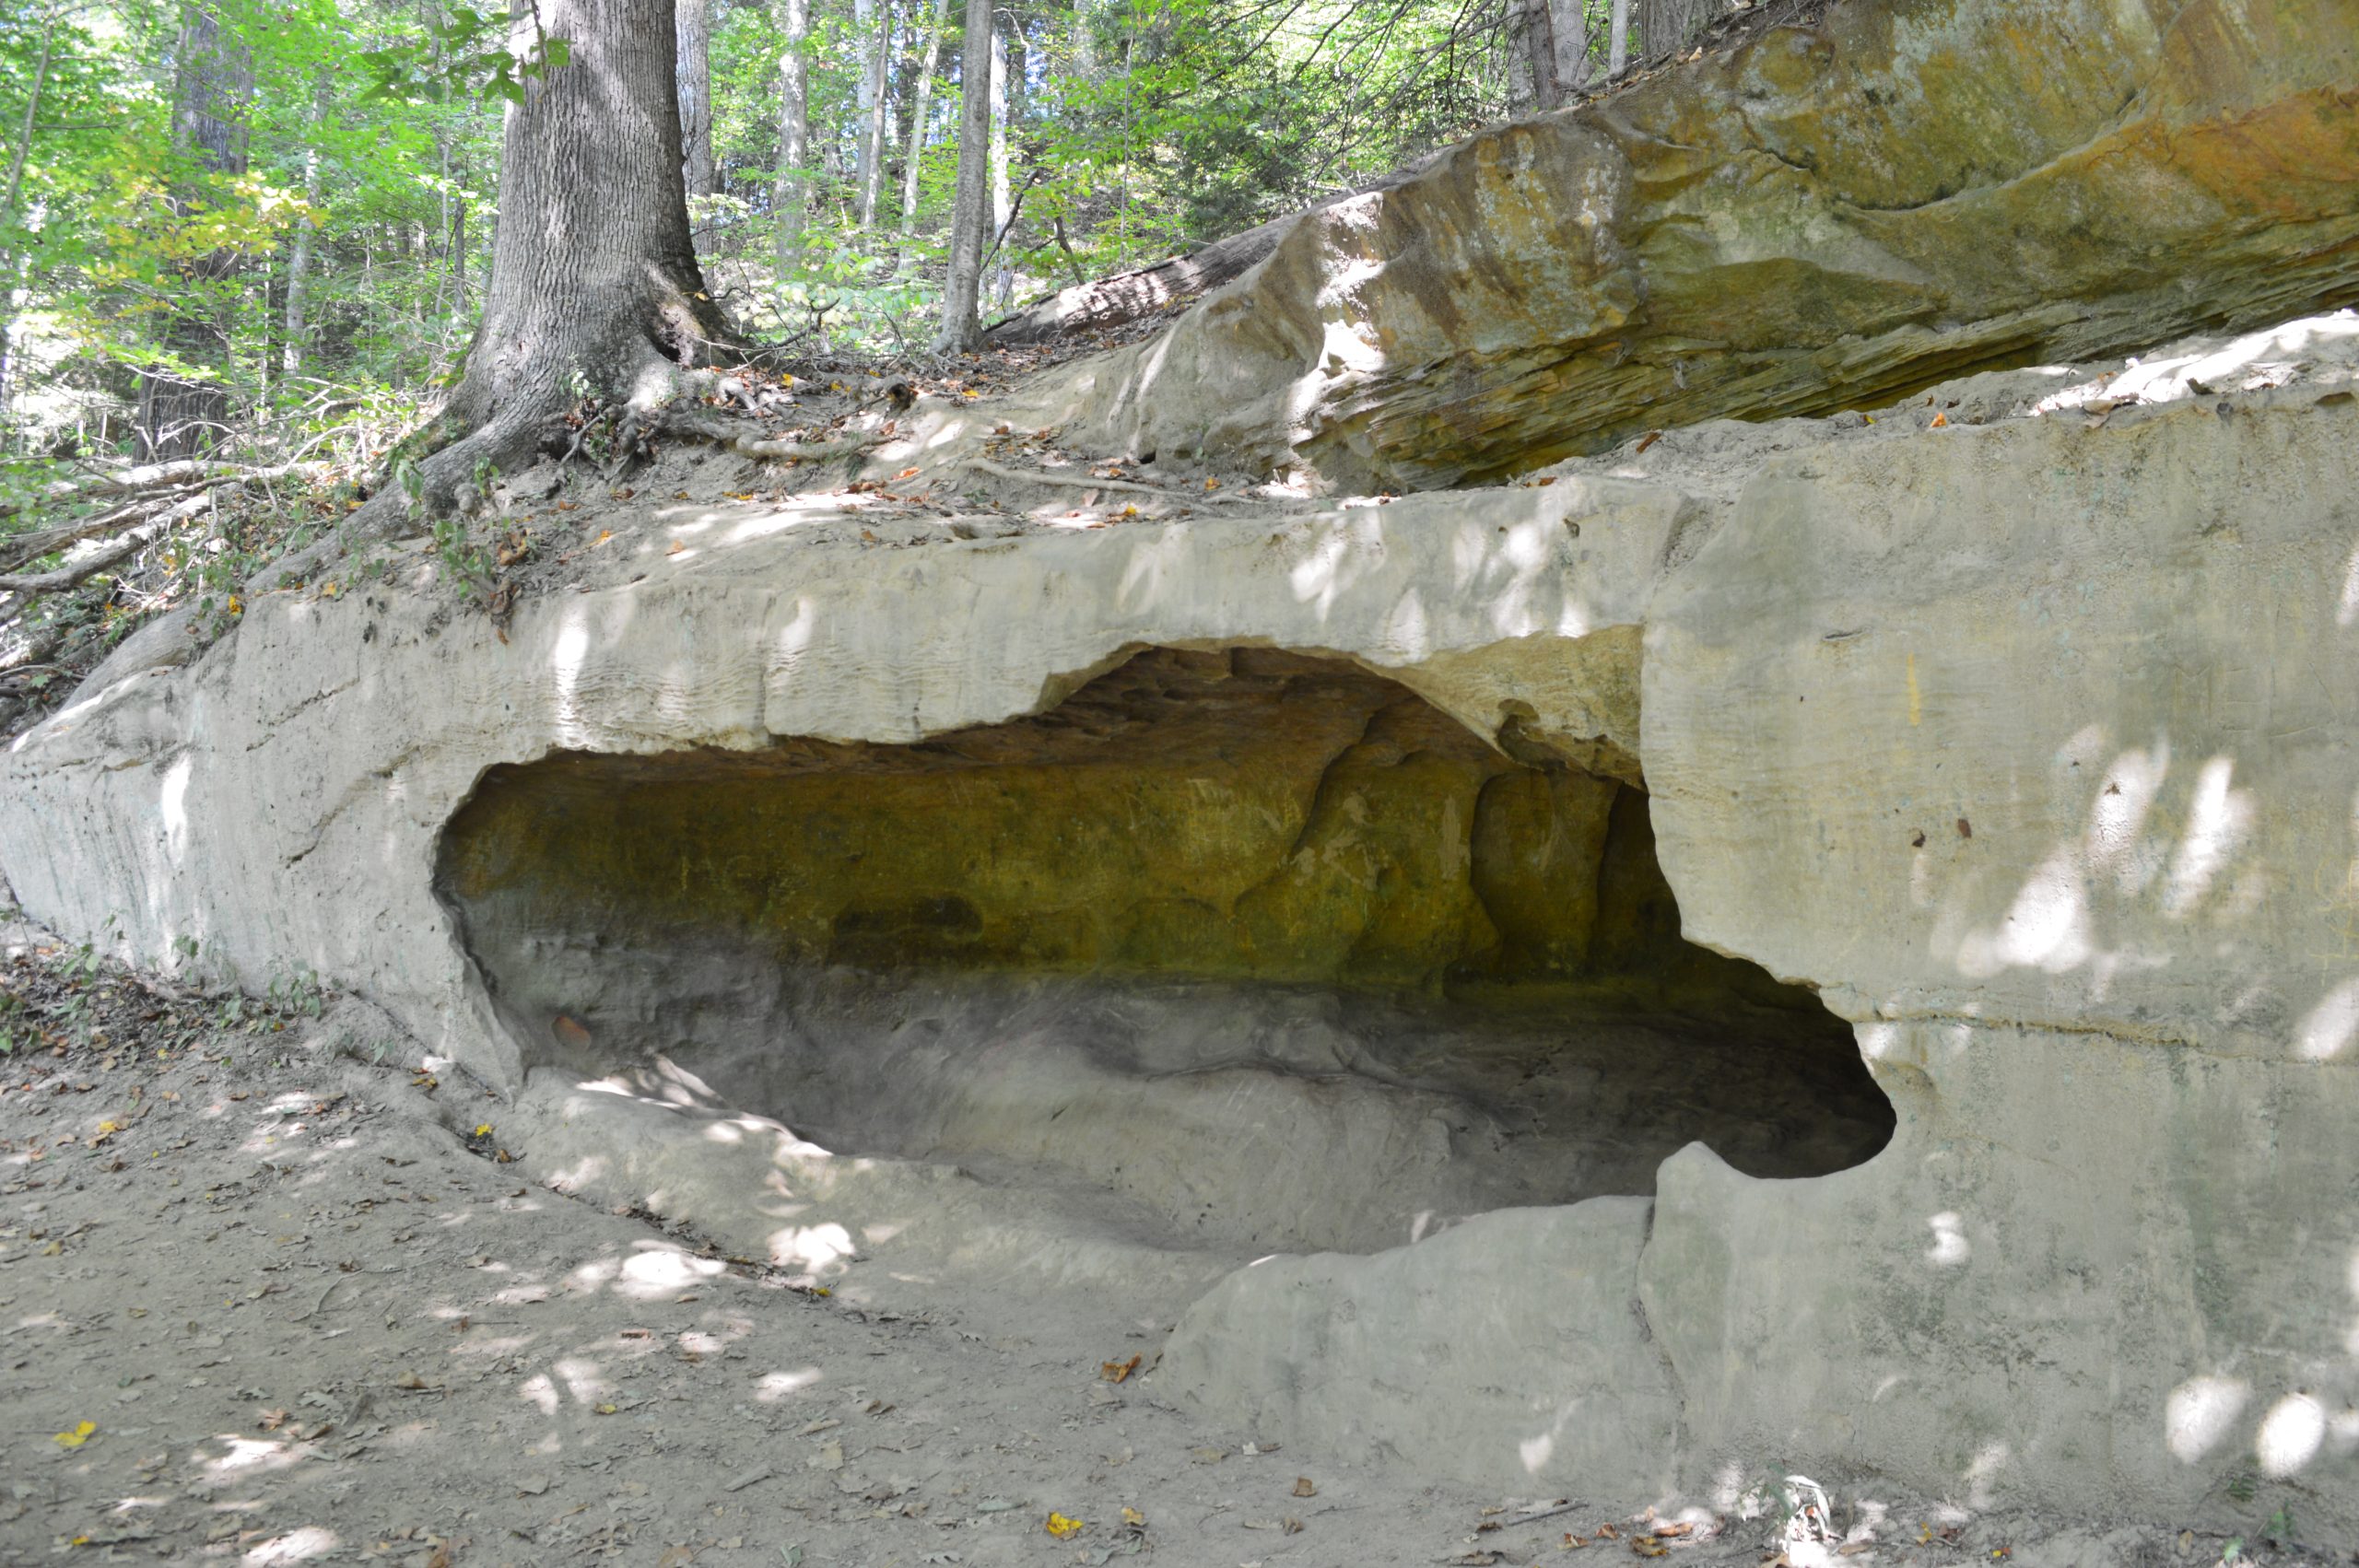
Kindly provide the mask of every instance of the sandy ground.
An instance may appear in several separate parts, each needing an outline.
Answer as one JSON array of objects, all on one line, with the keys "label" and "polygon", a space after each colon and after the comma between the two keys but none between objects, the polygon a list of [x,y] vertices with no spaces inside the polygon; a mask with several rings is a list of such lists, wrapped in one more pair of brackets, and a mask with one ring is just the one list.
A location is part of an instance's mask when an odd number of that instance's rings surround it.
[{"label": "sandy ground", "polygon": [[[1541,1519],[1516,1510],[1559,1500],[1494,1496],[1191,1423],[1156,1398],[1156,1327],[1106,1321],[1088,1301],[980,1302],[949,1280],[924,1311],[868,1312],[769,1270],[728,1261],[690,1237],[559,1195],[499,1134],[501,1102],[455,1074],[352,1060],[323,1046],[315,992],[266,1000],[177,992],[0,918],[0,1561],[494,1563],[1099,1564],[1125,1555],[1216,1568],[1618,1561],[1667,1554],[1692,1563],[1758,1563],[1778,1553],[1776,1527],[1693,1509],[1687,1537],[1655,1535],[1648,1498],[1592,1497]],[[2224,1541],[1969,1511],[1871,1486],[1837,1489],[1835,1516],[1851,1549],[1828,1563],[2216,1563]],[[2324,1562],[2341,1558],[2266,1547],[2256,1535],[2243,1561]]]}]

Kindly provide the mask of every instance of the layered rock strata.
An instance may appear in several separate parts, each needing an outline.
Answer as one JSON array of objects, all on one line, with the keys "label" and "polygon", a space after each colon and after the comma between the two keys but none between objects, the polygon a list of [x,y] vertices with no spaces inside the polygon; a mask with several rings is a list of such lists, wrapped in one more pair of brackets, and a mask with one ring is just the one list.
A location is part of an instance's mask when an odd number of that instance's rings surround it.
[{"label": "layered rock strata", "polygon": [[[1976,1504],[2012,1498],[2189,1523],[2292,1504],[2315,1539],[2359,1540],[2359,831],[2349,758],[2359,722],[2359,463],[2345,319],[2097,386],[2028,375],[1848,423],[1705,427],[1529,485],[1303,513],[1261,512],[900,548],[799,543],[812,513],[736,502],[679,514],[598,579],[520,605],[505,646],[426,592],[265,596],[235,636],[188,668],[118,671],[0,760],[0,865],[33,915],[153,963],[188,938],[253,982],[306,965],[511,1091],[535,1154],[781,1258],[829,1262],[920,1246],[931,1212],[953,1258],[1004,1208],[944,1170],[836,1160],[658,1063],[593,1094],[502,1008],[436,871],[492,772],[551,759],[913,745],[1045,712],[1145,649],[1279,649],[1382,676],[1497,749],[1433,735],[1440,772],[1557,765],[1643,783],[1659,861],[1689,939],[1812,987],[1846,1019],[1898,1127],[1864,1165],[1801,1180],[1746,1176],[1698,1144],[1663,1164],[1653,1194],[1497,1211],[1373,1257],[1278,1257],[1225,1278],[1181,1319],[1157,1387],[1269,1437],[1367,1448],[1523,1492],[1638,1488],[1719,1504],[1721,1480],[1770,1466],[1883,1473]],[[1459,935],[1407,966],[1459,964],[1489,951],[1465,902],[1426,923]],[[1231,958],[1259,940],[1250,920],[1187,933]],[[1039,1251],[1025,1265],[1053,1281],[1069,1260]],[[2052,414],[2004,417],[2049,389]]]},{"label": "layered rock strata", "polygon": [[1475,135],[1394,186],[1299,216],[1251,272],[1210,295],[1166,333],[1088,365],[1042,404],[1105,450],[1267,471],[1305,469],[1344,489],[1419,488],[1506,474],[1712,416],[1765,417],[1869,408],[1972,371],[2122,352],[2194,331],[2266,322],[2359,296],[2359,5],[2351,0],[1855,1],[1825,5],[1813,26],[1788,26],[1659,72],[1591,103]]}]

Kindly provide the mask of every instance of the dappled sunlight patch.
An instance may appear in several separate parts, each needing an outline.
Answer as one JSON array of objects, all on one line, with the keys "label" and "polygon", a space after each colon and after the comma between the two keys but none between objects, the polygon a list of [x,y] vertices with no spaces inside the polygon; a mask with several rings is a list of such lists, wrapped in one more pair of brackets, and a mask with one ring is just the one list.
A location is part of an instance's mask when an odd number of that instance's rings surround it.
[{"label": "dappled sunlight patch", "polygon": [[2195,1464],[2226,1440],[2250,1397],[2250,1386],[2243,1380],[2218,1374],[2190,1377],[2177,1386],[2167,1398],[2165,1412],[2165,1443],[2169,1451],[2183,1463]]},{"label": "dappled sunlight patch", "polygon": [[1926,1255],[1927,1260],[1937,1267],[1953,1268],[1965,1264],[1971,1258],[1971,1246],[1964,1234],[1962,1217],[1954,1211],[1944,1211],[1932,1216],[1927,1223],[1933,1235],[1933,1241]]},{"label": "dappled sunlight patch", "polygon": [[599,1364],[593,1361],[576,1357],[569,1357],[554,1362],[551,1371],[563,1386],[565,1393],[578,1405],[593,1408],[610,1396],[611,1387]]},{"label": "dappled sunlight patch", "polygon": [[2328,1429],[2326,1410],[2319,1400],[2307,1394],[2291,1394],[2280,1399],[2261,1420],[2255,1440],[2255,1457],[2263,1473],[2276,1479],[2294,1475],[2308,1465],[2323,1445]]},{"label": "dappled sunlight patch", "polygon": [[2359,977],[2351,978],[2334,987],[2305,1013],[2296,1025],[2294,1044],[2298,1055],[2311,1061],[2327,1061],[2343,1055],[2359,1035]]},{"label": "dappled sunlight patch", "polygon": [[289,1468],[301,1460],[301,1451],[286,1440],[272,1438],[252,1438],[232,1433],[220,1433],[213,1440],[221,1445],[222,1452],[215,1456],[197,1455],[192,1459],[217,1479],[237,1474],[276,1471]]},{"label": "dappled sunlight patch", "polygon": [[755,1398],[760,1403],[773,1403],[789,1398],[822,1382],[823,1373],[816,1365],[789,1371],[775,1371],[762,1374],[754,1378]]},{"label": "dappled sunlight patch", "polygon": [[809,1226],[783,1228],[771,1234],[768,1245],[772,1264],[782,1267],[798,1266],[815,1272],[836,1271],[859,1255],[846,1226],[831,1222]]},{"label": "dappled sunlight patch", "polygon": [[545,1416],[555,1417],[559,1406],[559,1396],[550,1375],[546,1374],[534,1374],[524,1380],[518,1387],[519,1397],[535,1407]]},{"label": "dappled sunlight patch", "polygon": [[722,1259],[697,1257],[675,1247],[655,1243],[642,1243],[641,1249],[622,1262],[612,1287],[616,1293],[637,1300],[649,1300],[674,1294],[722,1273],[727,1267]]},{"label": "dappled sunlight patch", "polygon": [[277,1565],[316,1561],[337,1551],[341,1542],[335,1533],[323,1527],[307,1526],[270,1539],[249,1549],[239,1561],[244,1568],[274,1568]]}]

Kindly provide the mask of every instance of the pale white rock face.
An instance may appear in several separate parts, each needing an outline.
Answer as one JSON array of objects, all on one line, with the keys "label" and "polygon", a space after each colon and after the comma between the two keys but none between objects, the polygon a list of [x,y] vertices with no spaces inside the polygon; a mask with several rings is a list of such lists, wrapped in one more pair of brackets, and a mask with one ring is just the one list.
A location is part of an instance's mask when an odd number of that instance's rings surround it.
[{"label": "pale white rock face", "polygon": [[[234,638],[189,667],[127,673],[18,741],[0,762],[0,867],[31,915],[154,964],[191,936],[255,985],[300,965],[373,1000],[428,1045],[522,1096],[515,1114],[608,1190],[662,1199],[720,1235],[777,1236],[712,1160],[825,1187],[839,1177],[772,1123],[743,1117],[703,1162],[665,1138],[662,1095],[595,1093],[522,1071],[431,881],[440,833],[488,768],[564,751],[652,754],[804,737],[897,743],[1042,710],[1139,648],[1259,646],[1327,654],[1389,674],[1486,738],[1508,727],[1645,781],[1661,857],[1691,939],[1813,986],[1847,1019],[1900,1118],[1893,1142],[1862,1166],[1810,1181],[1754,1180],[1694,1145],[1662,1165],[1656,1196],[1497,1212],[1373,1257],[1278,1258],[1218,1282],[1182,1316],[1158,1379],[1171,1396],[1280,1439],[1372,1449],[1528,1494],[1580,1484],[1722,1504],[1729,1475],[1883,1473],[1974,1506],[2016,1499],[2179,1521],[2224,1513],[2223,1486],[2248,1471],[2302,1493],[2306,1539],[2359,1540],[2359,402],[2330,375],[2278,391],[2189,395],[2154,409],[2002,418],[2038,386],[1978,379],[1959,403],[1994,422],[1926,429],[1929,414],[1674,432],[1655,450],[1567,466],[1546,486],[893,550],[800,544],[795,528],[730,514],[590,585],[521,606],[506,647],[420,593],[262,598]],[[898,1200],[939,1187],[945,1215],[990,1211],[945,1173],[877,1168]],[[824,1202],[793,1245],[835,1249]]]}]

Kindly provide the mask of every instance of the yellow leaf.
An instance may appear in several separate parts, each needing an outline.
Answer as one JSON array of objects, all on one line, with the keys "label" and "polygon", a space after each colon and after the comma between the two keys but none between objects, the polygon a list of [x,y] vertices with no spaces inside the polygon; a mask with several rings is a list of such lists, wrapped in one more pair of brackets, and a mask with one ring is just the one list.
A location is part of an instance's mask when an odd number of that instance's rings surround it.
[{"label": "yellow leaf", "polygon": [[1046,1532],[1060,1539],[1067,1539],[1080,1532],[1085,1527],[1085,1522],[1052,1511],[1044,1526]]},{"label": "yellow leaf", "polygon": [[55,1433],[53,1440],[63,1447],[73,1449],[83,1445],[97,1430],[95,1422],[85,1420],[68,1431]]},{"label": "yellow leaf", "polygon": [[612,1403],[601,1403],[594,1408],[597,1414],[604,1415],[610,1415],[617,1412],[619,1407]]},{"label": "yellow leaf", "polygon": [[491,1124],[479,1124],[475,1129],[474,1137],[487,1137],[491,1135],[494,1129]]},{"label": "yellow leaf", "polygon": [[1134,1527],[1144,1527],[1146,1524],[1146,1519],[1143,1513],[1125,1505],[1121,1512],[1121,1521],[1125,1526]]}]

